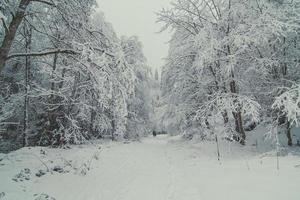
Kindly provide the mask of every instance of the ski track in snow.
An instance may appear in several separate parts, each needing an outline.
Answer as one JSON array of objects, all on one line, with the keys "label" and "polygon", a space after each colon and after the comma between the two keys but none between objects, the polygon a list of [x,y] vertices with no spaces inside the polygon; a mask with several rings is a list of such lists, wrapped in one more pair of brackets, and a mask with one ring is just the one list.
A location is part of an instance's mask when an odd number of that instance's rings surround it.
[{"label": "ski track in snow", "polygon": [[[281,200],[287,198],[291,200],[298,200],[300,195],[299,185],[300,181],[300,171],[298,167],[300,160],[299,156],[289,156],[281,158],[281,171],[276,170],[276,158],[272,157],[265,158],[251,157],[247,160],[234,158],[221,160],[221,164],[217,161],[212,147],[211,155],[207,156],[208,149],[202,147],[196,148],[186,143],[174,142],[172,137],[160,136],[155,138],[149,137],[140,142],[133,142],[128,144],[118,143],[104,146],[98,160],[92,162],[91,170],[84,176],[72,173],[62,174],[48,174],[40,178],[34,177],[28,182],[16,183],[11,180],[14,174],[27,167],[31,163],[33,171],[35,166],[41,167],[40,163],[32,164],[33,160],[24,161],[17,157],[15,162],[8,161],[6,165],[0,166],[0,193],[5,191],[6,195],[2,200],[33,200],[33,194],[40,193],[45,193],[56,198],[56,200],[220,200],[254,200]],[[87,146],[80,149],[73,149],[66,152],[62,151],[62,155],[68,157],[75,154],[78,161],[87,160],[95,149]],[[53,150],[57,154],[58,150]],[[203,153],[201,149],[205,149]],[[16,166],[15,170],[12,166]]]}]

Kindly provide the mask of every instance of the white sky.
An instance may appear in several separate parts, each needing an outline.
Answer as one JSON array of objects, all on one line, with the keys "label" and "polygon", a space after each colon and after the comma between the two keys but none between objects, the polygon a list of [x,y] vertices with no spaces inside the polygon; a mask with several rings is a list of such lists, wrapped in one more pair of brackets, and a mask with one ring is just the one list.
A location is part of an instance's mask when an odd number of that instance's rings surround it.
[{"label": "white sky", "polygon": [[156,16],[155,12],[160,11],[162,7],[168,7],[171,0],[98,0],[99,9],[104,12],[106,20],[112,24],[119,37],[123,35],[130,36],[134,35],[138,36],[140,40],[143,44],[145,56],[147,57],[148,63],[152,68],[160,68],[164,63],[163,59],[167,56],[168,49],[168,45],[167,43],[170,39],[170,33],[166,32],[161,33],[157,33],[160,29],[160,25],[156,23]]}]

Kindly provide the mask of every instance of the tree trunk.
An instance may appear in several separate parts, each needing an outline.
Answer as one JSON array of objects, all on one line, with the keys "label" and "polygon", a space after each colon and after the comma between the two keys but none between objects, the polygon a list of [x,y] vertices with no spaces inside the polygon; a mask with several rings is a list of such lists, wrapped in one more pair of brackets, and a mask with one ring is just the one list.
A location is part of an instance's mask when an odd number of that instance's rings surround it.
[{"label": "tree trunk", "polygon": [[[237,110],[238,111],[233,112],[233,115],[235,119],[236,131],[239,135],[239,139],[238,137],[239,142],[243,145],[245,145],[246,136],[245,131],[243,125],[242,113],[241,112],[239,107]],[[238,93],[236,83],[234,79],[235,77],[233,71],[231,74],[232,81],[230,83],[230,90],[232,94],[236,94]]]},{"label": "tree trunk", "polygon": [[110,108],[110,109],[109,113],[110,111],[111,121],[112,131],[111,136],[113,141],[117,140],[116,139],[116,123],[115,106],[116,106],[115,103],[115,92],[113,87],[112,96]]},{"label": "tree trunk", "polygon": [[96,113],[94,109],[92,107],[91,109],[90,124],[90,129],[89,127],[90,131],[90,135],[91,133],[94,137],[95,134],[94,125],[96,117]]},{"label": "tree trunk", "polygon": [[25,15],[26,10],[31,0],[21,0],[18,7],[17,11],[13,17],[10,24],[9,25],[5,31],[5,33],[3,41],[0,48],[0,73],[1,73],[4,67],[14,40],[18,29]]},{"label": "tree trunk", "polygon": [[71,113],[71,111],[75,101],[76,101],[76,98],[78,94],[76,93],[80,93],[78,91],[78,85],[80,81],[80,72],[76,72],[75,74],[73,86],[71,94],[71,97],[69,99],[69,104],[67,114],[70,115]]},{"label": "tree trunk", "polygon": [[64,85],[64,80],[66,72],[66,68],[63,68],[62,73],[62,79],[59,84],[59,89],[62,89]]},{"label": "tree trunk", "polygon": [[209,119],[205,119],[205,124],[207,129],[212,129],[210,128],[210,124],[208,120]]},{"label": "tree trunk", "polygon": [[115,119],[113,118],[111,122],[112,127],[111,138],[112,136],[112,141],[115,141],[116,140],[115,136],[116,128]]},{"label": "tree trunk", "polygon": [[[57,63],[58,55],[57,53],[55,54],[54,55],[52,70],[51,79],[52,79],[51,86],[51,91],[54,91],[55,89],[55,81],[53,81],[55,72],[57,67]],[[51,94],[51,100],[54,101],[54,96],[55,95]]]},{"label": "tree trunk", "polygon": [[[237,85],[235,80],[235,76],[234,71],[231,71],[231,75],[230,76],[231,80],[230,85],[230,91],[232,95],[233,93],[235,99],[234,102],[238,104],[238,106],[237,110],[233,112],[233,115],[235,119],[235,123],[236,127],[235,126],[236,131],[239,135],[238,138],[234,138],[237,140],[243,145],[245,145],[246,137],[245,131],[243,125],[243,120],[241,110],[239,103],[238,101],[237,103],[237,96],[238,92]],[[231,53],[231,50],[229,45],[227,45],[228,55],[232,54]],[[230,28],[228,23],[228,28],[227,33],[228,35]],[[231,2],[229,0],[229,7],[231,6]]]},{"label": "tree trunk", "polygon": [[245,145],[246,137],[245,131],[243,125],[243,121],[241,112],[237,112],[233,113],[235,119],[236,131],[238,134],[239,132],[239,139],[238,137],[239,142],[243,145]]},{"label": "tree trunk", "polygon": [[[283,52],[284,60],[285,60],[282,66],[282,75],[285,77],[287,75],[288,67],[286,60],[287,53],[287,49],[288,48],[284,47]],[[284,37],[283,40],[283,44],[286,45],[286,37]]]},{"label": "tree trunk", "polygon": [[225,125],[228,124],[229,120],[228,114],[226,110],[225,109],[222,113],[222,115],[224,122]]},{"label": "tree trunk", "polygon": [[90,108],[90,125],[89,130],[91,135],[92,134],[94,136],[95,136],[94,123],[95,123],[96,115],[97,114],[95,110],[95,108],[97,105],[97,100],[95,99],[95,95],[96,94],[92,93],[92,108]]},{"label": "tree trunk", "polygon": [[291,129],[291,125],[289,121],[287,123],[287,127],[286,132],[288,140],[288,145],[291,146],[293,145],[292,138]]},{"label": "tree trunk", "polygon": [[57,125],[57,117],[56,113],[57,109],[53,108],[55,107],[56,99],[54,94],[53,94],[55,90],[55,85],[54,76],[57,66],[57,64],[58,54],[54,54],[52,69],[51,81],[51,85],[50,92],[51,90],[50,101],[50,110],[48,111],[49,123],[49,134],[50,142],[59,142],[54,140],[60,140],[57,138],[53,138],[53,131],[58,128]]},{"label": "tree trunk", "polygon": [[[27,56],[25,58],[25,89],[24,106],[24,110],[23,129],[23,147],[27,146],[28,144],[27,138],[28,136],[28,117],[29,113],[28,109],[29,105],[29,95],[28,95],[30,88],[30,69],[31,63],[30,58],[31,57]],[[31,43],[32,31],[31,27],[25,26],[24,25],[25,44],[26,53],[30,52],[31,48]]]}]

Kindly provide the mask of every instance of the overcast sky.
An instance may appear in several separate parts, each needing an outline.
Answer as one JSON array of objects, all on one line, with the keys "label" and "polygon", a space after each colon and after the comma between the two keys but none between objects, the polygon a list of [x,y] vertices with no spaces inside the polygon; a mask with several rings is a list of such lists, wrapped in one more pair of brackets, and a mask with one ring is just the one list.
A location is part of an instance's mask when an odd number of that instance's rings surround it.
[{"label": "overcast sky", "polygon": [[166,32],[162,33],[157,33],[160,29],[160,25],[155,23],[156,21],[156,17],[155,12],[159,11],[163,7],[167,7],[171,0],[98,0],[99,9],[104,12],[106,20],[109,22],[111,22],[115,30],[119,36],[124,35],[130,36],[133,35],[137,35],[140,39],[143,44],[145,56],[146,56],[148,60],[148,64],[153,68],[160,68],[164,63],[163,59],[167,56],[168,49],[168,45],[166,44],[170,39],[170,33]]}]

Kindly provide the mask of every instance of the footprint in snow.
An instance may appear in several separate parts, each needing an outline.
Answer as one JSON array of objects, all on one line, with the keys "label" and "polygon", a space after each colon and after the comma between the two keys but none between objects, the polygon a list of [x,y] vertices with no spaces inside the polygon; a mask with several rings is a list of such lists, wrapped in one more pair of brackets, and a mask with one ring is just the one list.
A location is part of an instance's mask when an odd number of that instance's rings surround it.
[{"label": "footprint in snow", "polygon": [[57,200],[55,198],[50,196],[47,194],[43,194],[45,193],[41,194],[36,194],[34,195],[35,199],[33,200]]}]

